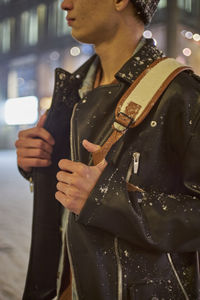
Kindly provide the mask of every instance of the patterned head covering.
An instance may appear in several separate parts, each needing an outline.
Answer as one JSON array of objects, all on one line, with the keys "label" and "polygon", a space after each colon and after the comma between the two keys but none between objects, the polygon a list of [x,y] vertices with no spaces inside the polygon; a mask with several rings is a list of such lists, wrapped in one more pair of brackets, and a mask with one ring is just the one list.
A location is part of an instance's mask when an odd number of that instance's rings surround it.
[{"label": "patterned head covering", "polygon": [[136,9],[137,13],[140,17],[146,26],[147,25],[150,23],[153,16],[157,8],[158,4],[160,0],[131,0],[134,5]]}]

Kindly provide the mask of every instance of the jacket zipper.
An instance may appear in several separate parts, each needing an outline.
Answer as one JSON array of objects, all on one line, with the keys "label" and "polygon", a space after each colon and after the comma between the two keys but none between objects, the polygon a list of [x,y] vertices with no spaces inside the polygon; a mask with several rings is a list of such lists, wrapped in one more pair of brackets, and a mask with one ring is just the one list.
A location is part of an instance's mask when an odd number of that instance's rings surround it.
[{"label": "jacket zipper", "polygon": [[[71,252],[70,253],[69,238],[67,232],[68,227],[69,213],[67,213],[67,219],[66,226],[65,230],[66,240],[68,255],[70,266],[71,273],[72,277],[72,283],[71,281],[72,287],[72,299],[76,299],[77,300],[79,299],[76,285],[75,276],[72,259]],[[78,103],[77,102],[74,106],[72,113],[70,124],[70,144],[71,156],[71,160],[74,161],[73,141],[73,120],[76,108],[77,108]]]},{"label": "jacket zipper", "polygon": [[71,160],[74,161],[74,157],[73,144],[73,136],[72,131],[73,133],[72,129],[73,125],[73,120],[76,108],[77,108],[78,103],[77,102],[74,106],[72,113],[70,124],[70,144],[71,156]]},{"label": "jacket zipper", "polygon": [[122,300],[122,266],[121,264],[119,251],[118,246],[118,239],[119,238],[115,237],[114,242],[114,246],[115,252],[117,263],[118,282],[118,295],[117,300]]},{"label": "jacket zipper", "polygon": [[140,153],[138,152],[134,152],[133,155],[133,168],[134,174],[137,174],[138,172],[139,167]]},{"label": "jacket zipper", "polygon": [[138,152],[134,152],[132,155],[132,160],[129,166],[126,178],[126,181],[129,182],[132,174],[133,172],[136,175],[138,173],[139,167],[140,157],[140,153]]}]

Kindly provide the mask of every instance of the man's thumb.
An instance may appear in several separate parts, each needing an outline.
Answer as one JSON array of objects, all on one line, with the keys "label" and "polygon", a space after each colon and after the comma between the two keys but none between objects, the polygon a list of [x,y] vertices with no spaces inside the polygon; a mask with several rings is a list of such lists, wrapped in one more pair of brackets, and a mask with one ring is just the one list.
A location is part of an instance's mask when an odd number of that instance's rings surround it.
[{"label": "man's thumb", "polygon": [[83,148],[84,147],[88,152],[92,153],[97,151],[100,150],[101,147],[98,145],[92,143],[85,139],[82,141]]},{"label": "man's thumb", "polygon": [[38,124],[37,122],[37,127],[43,127],[46,119],[47,115],[45,112],[39,119]]}]

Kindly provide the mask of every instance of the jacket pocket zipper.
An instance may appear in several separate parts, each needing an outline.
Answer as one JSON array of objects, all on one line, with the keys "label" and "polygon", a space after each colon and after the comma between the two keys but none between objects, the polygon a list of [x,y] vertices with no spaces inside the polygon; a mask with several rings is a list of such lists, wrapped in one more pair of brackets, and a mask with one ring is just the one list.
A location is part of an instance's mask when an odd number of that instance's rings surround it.
[{"label": "jacket pocket zipper", "polygon": [[126,182],[129,182],[132,174],[133,172],[136,175],[138,173],[139,167],[140,157],[140,153],[138,152],[134,152],[132,155],[132,160],[129,166],[126,178]]},{"label": "jacket pocket zipper", "polygon": [[138,172],[139,167],[140,153],[138,152],[134,152],[133,155],[133,168],[134,174],[137,174]]}]

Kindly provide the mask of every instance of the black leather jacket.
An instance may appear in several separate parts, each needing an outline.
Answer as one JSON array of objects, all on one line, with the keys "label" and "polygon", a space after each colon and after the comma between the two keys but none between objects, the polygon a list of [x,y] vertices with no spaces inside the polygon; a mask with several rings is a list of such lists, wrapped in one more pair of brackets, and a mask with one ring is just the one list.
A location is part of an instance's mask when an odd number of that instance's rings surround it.
[{"label": "black leather jacket", "polygon": [[[199,157],[200,141],[200,81],[198,77],[189,72],[183,72],[172,82],[148,116],[138,127],[129,130],[111,149],[107,156],[108,165],[99,179],[79,216],[70,213],[67,227],[68,253],[70,257],[72,274],[75,281],[74,294],[77,299],[91,300],[168,299],[178,300],[187,299],[199,299],[198,254],[200,247],[200,161]],[[51,167],[34,169],[33,177],[35,185],[33,231],[30,263],[25,292],[23,300],[52,299],[55,295],[57,270],[61,243],[60,221],[63,210],[54,198],[56,187],[55,175],[58,170],[57,164],[60,158],[70,157],[70,145],[69,136],[71,136],[71,149],[72,159],[91,164],[91,158],[81,145],[82,138],[86,138],[94,143],[103,144],[111,131],[111,125],[114,119],[114,110],[119,99],[131,83],[148,64],[149,59],[155,60],[161,55],[149,41],[135,56],[128,61],[116,75],[118,83],[113,85],[101,86],[87,94],[85,98],[80,100],[78,90],[91,62],[87,62],[81,69],[71,75],[63,70],[57,69],[53,103],[48,116],[45,127],[54,137],[56,141],[53,154],[53,163]],[[127,173],[131,183],[143,189],[144,193],[127,191],[126,187]],[[67,282],[68,267],[66,260],[62,290]],[[138,170],[134,170],[136,155],[139,160]],[[70,120],[74,103],[79,103],[74,109],[70,130]]]}]

